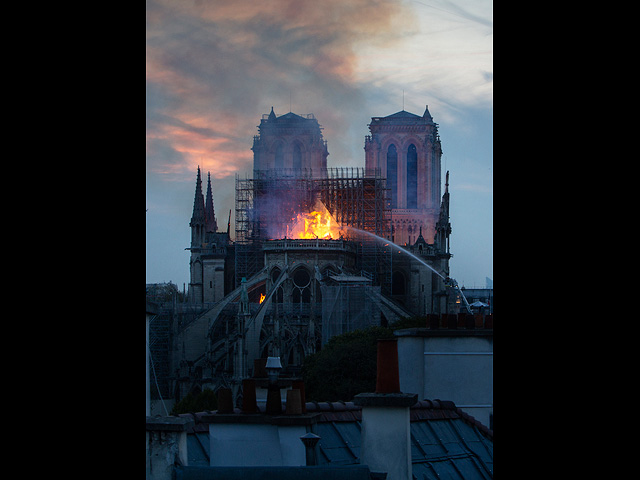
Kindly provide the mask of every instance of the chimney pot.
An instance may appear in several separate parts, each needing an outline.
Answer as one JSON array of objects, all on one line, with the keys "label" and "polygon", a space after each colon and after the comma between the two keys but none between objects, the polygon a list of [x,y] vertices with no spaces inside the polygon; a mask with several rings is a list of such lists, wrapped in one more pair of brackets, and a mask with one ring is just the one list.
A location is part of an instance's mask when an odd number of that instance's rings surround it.
[{"label": "chimney pot", "polygon": [[379,339],[377,345],[377,366],[376,389],[376,393],[400,393],[397,339]]},{"label": "chimney pot", "polygon": [[456,315],[452,314],[443,314],[444,322],[446,319],[446,328],[451,329],[457,329],[457,320]]},{"label": "chimney pot", "polygon": [[466,329],[475,329],[475,319],[473,315],[471,314],[465,314],[465,325]]},{"label": "chimney pot", "polygon": [[269,378],[270,384],[276,384],[278,376],[282,367],[280,357],[268,357],[265,367],[265,369]]},{"label": "chimney pot", "polygon": [[315,434],[309,432],[299,438],[303,443],[305,447],[306,457],[306,466],[313,466],[317,464],[316,456],[316,452],[315,448],[321,437]]},{"label": "chimney pot", "polygon": [[302,415],[301,393],[299,389],[292,389],[287,391],[286,404],[286,408],[285,412],[289,415]]},{"label": "chimney pot", "polygon": [[256,413],[258,410],[257,406],[256,391],[256,384],[255,379],[243,379],[242,383],[243,391],[243,396],[242,413]]},{"label": "chimney pot", "polygon": [[218,408],[217,413],[233,413],[233,408],[232,393],[231,389],[222,387],[218,390],[217,394],[218,404]]},{"label": "chimney pot", "polygon": [[301,409],[303,414],[306,413],[306,401],[305,390],[304,381],[300,380],[294,380],[292,383],[292,388],[300,390],[300,395]]},{"label": "chimney pot", "polygon": [[268,386],[266,408],[266,414],[273,415],[278,415],[282,414],[282,406],[280,392],[280,387],[279,388],[277,384]]}]

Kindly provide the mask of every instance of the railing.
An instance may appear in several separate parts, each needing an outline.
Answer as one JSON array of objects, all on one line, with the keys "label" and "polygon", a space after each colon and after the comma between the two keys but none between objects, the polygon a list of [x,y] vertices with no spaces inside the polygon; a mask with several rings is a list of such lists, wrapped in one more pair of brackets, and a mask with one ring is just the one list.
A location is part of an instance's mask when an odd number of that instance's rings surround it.
[{"label": "railing", "polygon": [[[308,114],[294,114],[303,118],[310,119],[315,119],[315,115],[312,113]],[[268,120],[270,114],[262,114],[262,120]],[[276,119],[282,116],[284,115],[276,115]]]},{"label": "railing", "polygon": [[318,239],[290,239],[268,240],[264,242],[263,247],[264,251],[271,250],[306,250],[310,249],[323,250],[341,250],[350,251],[355,253],[356,249],[355,245],[351,242],[340,240],[325,240],[317,238]]}]

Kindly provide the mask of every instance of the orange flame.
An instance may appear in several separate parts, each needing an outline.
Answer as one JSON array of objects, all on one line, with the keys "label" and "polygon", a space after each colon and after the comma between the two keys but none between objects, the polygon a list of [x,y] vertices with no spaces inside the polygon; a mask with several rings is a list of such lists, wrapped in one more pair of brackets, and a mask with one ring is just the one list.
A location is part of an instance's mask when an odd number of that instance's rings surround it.
[{"label": "orange flame", "polygon": [[325,206],[319,203],[314,211],[307,213],[299,213],[295,219],[293,226],[287,228],[287,237],[298,239],[313,239],[317,238],[324,239],[338,239],[340,236],[340,227],[328,211]]},{"label": "orange flame", "polygon": [[266,297],[264,293],[263,295],[261,292],[259,301],[260,305],[264,301]]}]

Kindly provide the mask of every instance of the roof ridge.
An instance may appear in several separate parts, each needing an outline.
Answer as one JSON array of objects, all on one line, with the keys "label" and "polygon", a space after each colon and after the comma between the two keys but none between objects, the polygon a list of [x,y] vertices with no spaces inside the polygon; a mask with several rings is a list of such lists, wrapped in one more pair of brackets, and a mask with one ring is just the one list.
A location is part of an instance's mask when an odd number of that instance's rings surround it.
[{"label": "roof ridge", "polygon": [[478,429],[481,434],[493,442],[493,431],[472,416],[465,412],[457,406],[456,412],[464,422]]}]

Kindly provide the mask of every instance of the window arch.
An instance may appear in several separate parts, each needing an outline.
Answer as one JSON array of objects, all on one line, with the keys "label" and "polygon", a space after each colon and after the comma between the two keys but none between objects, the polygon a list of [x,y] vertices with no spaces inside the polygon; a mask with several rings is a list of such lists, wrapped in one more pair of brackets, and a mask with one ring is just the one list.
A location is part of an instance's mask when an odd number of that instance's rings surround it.
[{"label": "window arch", "polygon": [[417,150],[414,144],[408,146],[407,155],[407,199],[406,204],[408,209],[418,209],[417,200],[417,185],[418,181],[417,168]]},{"label": "window arch", "polygon": [[391,144],[388,148],[387,153],[387,187],[391,189],[391,208],[398,208],[397,193],[397,150],[395,145]]},{"label": "window arch", "polygon": [[283,168],[284,166],[284,150],[283,145],[282,143],[278,143],[278,144],[275,151],[275,158],[274,167],[277,168]]},{"label": "window arch", "polygon": [[310,283],[311,281],[311,274],[303,267],[298,267],[293,274],[293,281],[294,287],[292,293],[292,299],[293,303],[310,303],[311,289]]},{"label": "window arch", "polygon": [[293,165],[292,165],[294,169],[302,169],[302,153],[300,145],[296,143],[293,148]]}]

